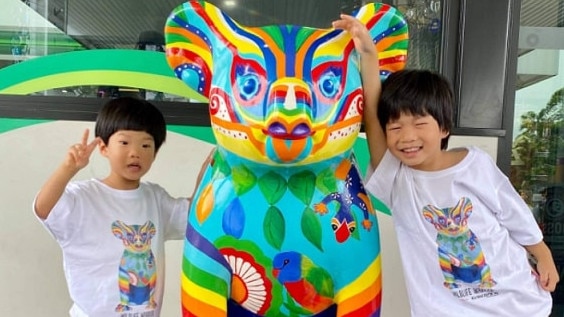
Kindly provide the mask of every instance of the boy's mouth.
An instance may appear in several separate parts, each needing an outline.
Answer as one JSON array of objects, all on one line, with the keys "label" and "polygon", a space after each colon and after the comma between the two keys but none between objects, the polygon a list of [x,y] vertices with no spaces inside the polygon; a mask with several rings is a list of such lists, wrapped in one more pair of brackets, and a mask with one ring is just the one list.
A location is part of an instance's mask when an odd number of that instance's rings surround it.
[{"label": "boy's mouth", "polygon": [[422,147],[418,146],[416,147],[412,147],[401,149],[401,151],[407,153],[411,153],[419,151]]},{"label": "boy's mouth", "polygon": [[136,163],[131,163],[133,164],[128,164],[127,167],[129,169],[141,169],[141,165]]}]

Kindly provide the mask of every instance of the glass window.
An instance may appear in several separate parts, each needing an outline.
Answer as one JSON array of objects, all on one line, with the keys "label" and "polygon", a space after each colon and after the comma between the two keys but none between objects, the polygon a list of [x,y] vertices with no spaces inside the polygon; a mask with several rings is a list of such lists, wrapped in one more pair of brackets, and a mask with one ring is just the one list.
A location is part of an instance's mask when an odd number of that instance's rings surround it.
[{"label": "glass window", "polygon": [[[179,96],[178,89],[171,89],[169,94],[140,88],[145,85],[158,87],[158,82],[166,68],[155,68],[147,73],[142,71],[144,62],[151,64],[158,60],[156,55],[139,51],[163,52],[164,41],[163,30],[166,18],[173,8],[183,2],[178,0],[154,1],[113,1],[109,0],[91,1],[59,0],[3,0],[0,18],[0,94],[61,96],[82,97],[102,97],[131,94],[155,100],[187,100]],[[141,79],[136,81],[126,77],[145,76]],[[52,86],[58,86],[52,89],[41,89]],[[108,49],[116,50],[108,53]]]},{"label": "glass window", "polygon": [[[551,249],[561,273],[564,274],[564,35],[564,0],[523,0],[521,11],[519,39],[519,53],[517,74],[511,171],[511,180],[530,206],[544,233],[546,242]],[[555,307],[551,316],[564,316],[564,284],[560,283],[553,295]]]},{"label": "glass window", "polygon": [[[183,86],[180,81],[169,81],[171,73],[161,56],[164,44],[163,28],[168,14],[184,0],[126,0],[122,1],[106,0],[88,1],[66,0],[3,0],[0,15],[0,94],[84,97],[103,97],[134,94],[151,100],[178,101],[192,100],[203,101],[202,97]],[[209,0],[240,23],[251,26],[273,24],[297,24],[321,28],[328,27],[340,12],[349,12],[363,4],[362,0],[289,0],[283,1],[243,0]],[[411,38],[408,61],[409,67],[438,69],[441,31],[441,0],[395,0],[391,2],[404,13],[409,23]]]},{"label": "glass window", "polygon": [[443,32],[442,11],[442,1],[438,0],[396,0],[393,5],[400,9],[408,21],[410,42],[407,66],[411,68],[426,69],[438,71],[440,67],[441,46],[440,45]]}]

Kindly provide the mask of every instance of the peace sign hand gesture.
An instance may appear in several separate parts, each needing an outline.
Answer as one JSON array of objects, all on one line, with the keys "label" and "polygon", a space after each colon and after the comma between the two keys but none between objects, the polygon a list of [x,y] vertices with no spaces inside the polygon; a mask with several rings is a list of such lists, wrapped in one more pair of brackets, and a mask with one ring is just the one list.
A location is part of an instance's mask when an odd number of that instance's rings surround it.
[{"label": "peace sign hand gesture", "polygon": [[88,165],[91,154],[99,143],[101,139],[96,138],[88,144],[89,130],[90,129],[86,129],[83,134],[81,143],[73,144],[69,149],[67,155],[65,159],[64,165],[77,171],[83,168]]}]

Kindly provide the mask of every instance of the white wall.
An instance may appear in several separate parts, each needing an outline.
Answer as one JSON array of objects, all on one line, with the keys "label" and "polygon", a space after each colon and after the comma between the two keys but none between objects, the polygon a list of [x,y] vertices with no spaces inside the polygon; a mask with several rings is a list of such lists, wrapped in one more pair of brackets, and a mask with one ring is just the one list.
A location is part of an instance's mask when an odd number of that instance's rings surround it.
[{"label": "white wall", "polygon": [[[66,287],[62,266],[62,258],[60,248],[34,216],[32,209],[33,198],[42,184],[63,158],[69,146],[79,141],[85,128],[93,129],[93,122],[63,122],[59,121],[35,125],[0,134],[0,148],[4,155],[0,163],[0,201],[2,205],[1,215],[3,223],[0,229],[0,280],[4,286],[0,288],[0,316],[20,317],[29,316],[67,316],[71,304]],[[166,142],[161,149],[151,171],[147,174],[146,179],[160,183],[174,196],[189,196],[192,192],[197,173],[212,145],[171,132],[169,132]],[[180,316],[180,288],[179,281],[181,263],[182,241],[167,242],[167,265],[166,288],[162,316]],[[91,160],[91,164],[77,175],[77,179],[106,176],[108,169],[106,160],[96,151]]]},{"label": "white wall", "polygon": [[490,155],[494,161],[497,161],[497,157],[498,141],[497,137],[487,137],[465,136],[451,136],[449,140],[449,149],[453,148],[466,146],[471,145],[479,147]]},{"label": "white wall", "polygon": [[[71,303],[69,299],[63,274],[61,252],[57,244],[35,218],[32,211],[32,201],[37,190],[63,158],[69,145],[79,141],[85,128],[93,129],[93,122],[64,122],[60,121],[34,125],[0,134],[0,147],[4,156],[0,162],[0,199],[2,206],[1,214],[3,222],[0,231],[0,280],[4,284],[0,289],[0,316],[20,317],[37,316],[67,316]],[[199,167],[213,145],[170,132],[167,141],[163,146],[153,167],[146,179],[160,183],[174,196],[187,196],[191,194]],[[381,237],[383,280],[383,306],[382,317],[409,317],[409,308],[394,230],[390,216],[378,213]],[[162,317],[180,316],[180,291],[179,280],[181,263],[182,241],[167,242],[167,264],[166,289]],[[91,159],[91,164],[78,174],[76,178],[104,177],[108,170],[107,161],[96,152]],[[479,138],[461,139],[453,138],[456,145],[465,142],[491,147],[491,142]]]}]

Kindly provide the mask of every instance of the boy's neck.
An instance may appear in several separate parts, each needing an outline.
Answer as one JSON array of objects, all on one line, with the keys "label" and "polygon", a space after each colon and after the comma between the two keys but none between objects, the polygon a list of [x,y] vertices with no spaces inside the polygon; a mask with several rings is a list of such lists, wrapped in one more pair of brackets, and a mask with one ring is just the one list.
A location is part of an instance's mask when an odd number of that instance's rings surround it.
[{"label": "boy's neck", "polygon": [[140,184],[140,180],[134,180],[136,181],[122,179],[118,180],[109,176],[102,180],[104,184],[111,188],[119,190],[133,190],[138,188]]},{"label": "boy's neck", "polygon": [[461,162],[465,158],[468,153],[468,148],[455,148],[453,149],[445,150],[441,150],[435,158],[433,166],[426,166],[426,168],[411,167],[412,169],[429,172],[435,172],[444,170],[454,166]]}]

